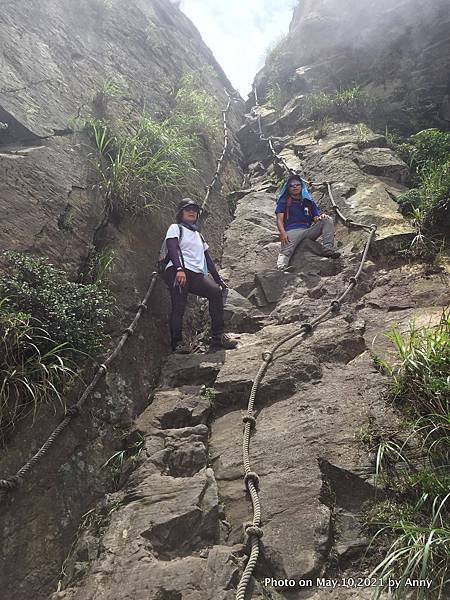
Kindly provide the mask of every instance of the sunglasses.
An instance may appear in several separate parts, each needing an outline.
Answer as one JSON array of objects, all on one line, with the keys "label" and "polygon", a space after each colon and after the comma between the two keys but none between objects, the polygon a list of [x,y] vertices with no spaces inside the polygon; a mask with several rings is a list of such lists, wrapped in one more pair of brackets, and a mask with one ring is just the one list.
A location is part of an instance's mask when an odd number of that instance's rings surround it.
[{"label": "sunglasses", "polygon": [[198,209],[195,207],[187,207],[182,210],[184,210],[189,212],[193,212],[198,213]]},{"label": "sunglasses", "polygon": [[301,183],[292,183],[294,184],[289,184],[290,189],[291,188],[296,187],[301,187]]}]

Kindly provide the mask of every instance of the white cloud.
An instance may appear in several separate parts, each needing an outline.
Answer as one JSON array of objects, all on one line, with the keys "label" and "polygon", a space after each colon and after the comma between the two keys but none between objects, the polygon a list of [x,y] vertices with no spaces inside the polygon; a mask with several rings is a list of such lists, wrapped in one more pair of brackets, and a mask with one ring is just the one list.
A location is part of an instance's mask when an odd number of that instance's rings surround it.
[{"label": "white cloud", "polygon": [[180,8],[194,23],[233,85],[237,88],[244,97],[250,92],[252,82],[256,73],[263,64],[265,52],[272,42],[283,34],[287,33],[292,14],[293,7],[297,2],[293,0],[285,0],[282,7],[274,0],[229,0],[225,3],[215,0],[181,0]]}]

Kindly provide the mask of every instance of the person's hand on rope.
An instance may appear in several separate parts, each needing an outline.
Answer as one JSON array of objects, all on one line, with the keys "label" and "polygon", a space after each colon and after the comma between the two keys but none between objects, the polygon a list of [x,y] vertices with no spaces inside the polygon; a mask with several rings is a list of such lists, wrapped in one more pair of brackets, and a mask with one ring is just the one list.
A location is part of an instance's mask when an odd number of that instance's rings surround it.
[{"label": "person's hand on rope", "polygon": [[181,288],[182,288],[185,286],[186,282],[186,275],[184,271],[182,270],[178,270],[175,277],[176,284]]},{"label": "person's hand on rope", "polygon": [[228,286],[219,274],[217,273],[215,277],[213,277],[215,282],[221,289],[222,293],[224,293],[229,289]]},{"label": "person's hand on rope", "polygon": [[281,246],[284,246],[288,244],[290,240],[289,239],[287,234],[284,230],[284,232],[280,232],[280,236]]},{"label": "person's hand on rope", "polygon": [[222,278],[220,278],[219,282],[218,280],[218,284],[222,289],[222,291],[224,291],[228,289],[228,286]]}]

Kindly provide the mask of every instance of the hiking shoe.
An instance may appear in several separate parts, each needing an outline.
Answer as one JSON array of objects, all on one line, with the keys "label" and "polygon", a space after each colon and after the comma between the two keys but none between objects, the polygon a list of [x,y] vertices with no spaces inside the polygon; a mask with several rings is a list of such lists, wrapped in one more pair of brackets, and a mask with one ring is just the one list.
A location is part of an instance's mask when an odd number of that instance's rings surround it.
[{"label": "hiking shoe", "polygon": [[276,268],[277,271],[287,272],[290,273],[294,271],[294,267],[291,265],[277,265]]},{"label": "hiking shoe", "polygon": [[211,348],[224,349],[232,349],[236,348],[237,344],[237,340],[233,340],[225,334],[220,335],[211,337],[210,346]]},{"label": "hiking shoe", "polygon": [[183,343],[182,341],[178,342],[174,345],[172,345],[172,351],[173,353],[182,354],[189,354],[190,352],[190,347],[187,343]]},{"label": "hiking shoe", "polygon": [[325,248],[322,252],[322,256],[325,257],[335,259],[339,258],[341,255],[341,253],[333,248]]}]

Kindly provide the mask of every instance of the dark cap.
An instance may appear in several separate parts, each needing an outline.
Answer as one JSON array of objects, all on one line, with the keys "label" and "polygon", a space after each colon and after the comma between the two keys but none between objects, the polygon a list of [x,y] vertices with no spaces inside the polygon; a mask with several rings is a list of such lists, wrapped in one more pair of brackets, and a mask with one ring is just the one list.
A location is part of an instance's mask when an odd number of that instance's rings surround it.
[{"label": "dark cap", "polygon": [[191,206],[197,209],[197,212],[201,213],[201,208],[198,203],[193,200],[189,198],[185,198],[179,202],[177,210],[177,213],[179,213],[184,209]]}]

